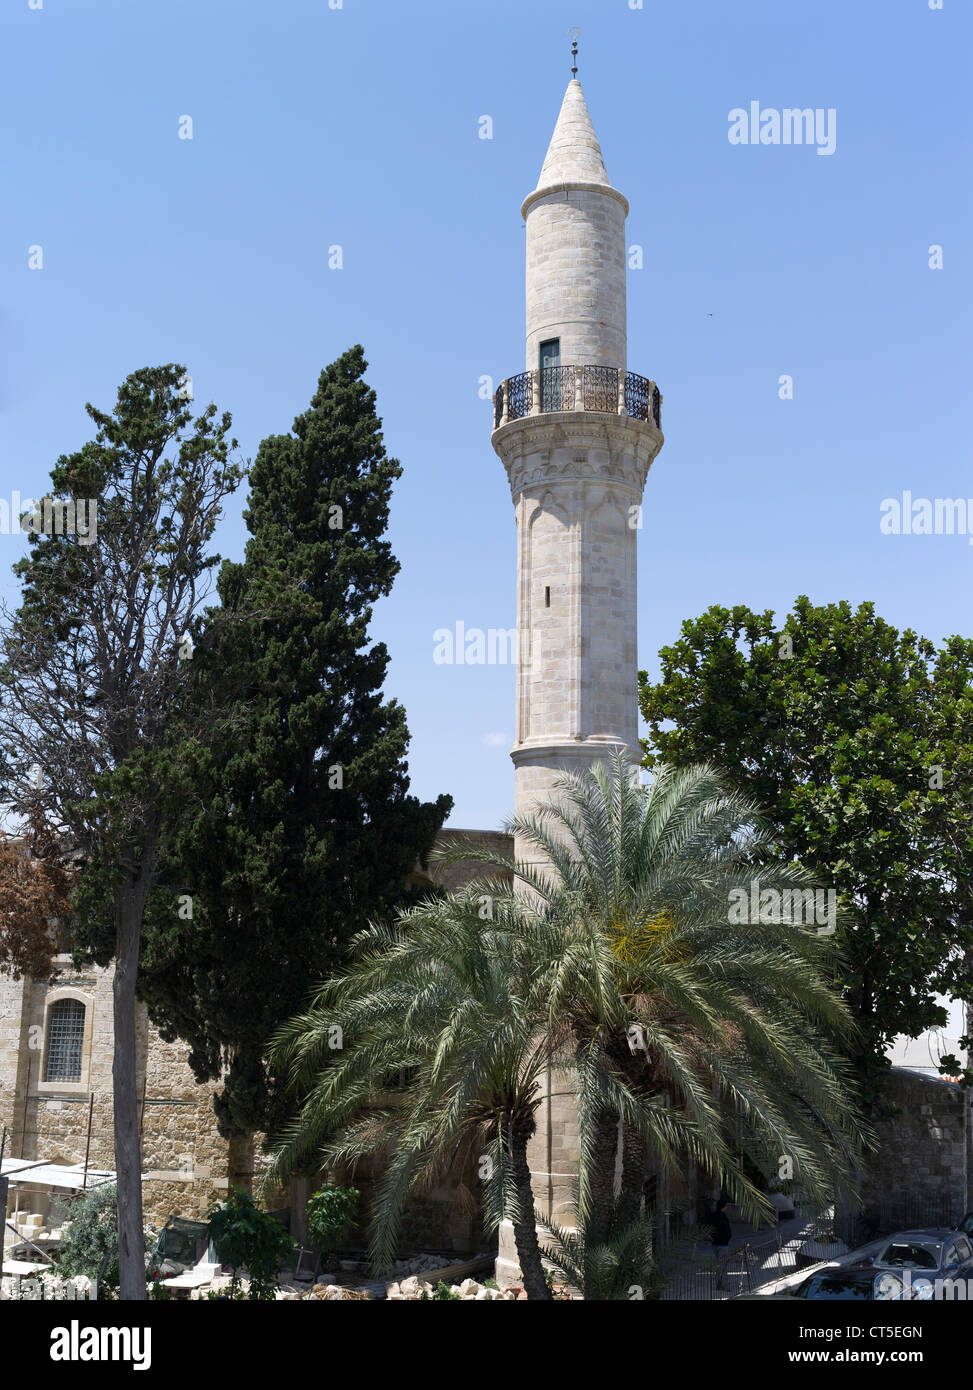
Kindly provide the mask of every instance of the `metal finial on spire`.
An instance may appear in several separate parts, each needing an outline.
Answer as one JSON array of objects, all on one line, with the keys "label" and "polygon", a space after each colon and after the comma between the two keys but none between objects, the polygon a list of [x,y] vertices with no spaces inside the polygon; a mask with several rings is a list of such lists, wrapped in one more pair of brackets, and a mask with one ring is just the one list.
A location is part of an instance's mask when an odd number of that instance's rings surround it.
[{"label": "metal finial on spire", "polygon": [[577,64],[578,48],[578,37],[580,33],[580,27],[574,26],[568,31],[572,39],[572,46],[571,53],[573,64],[571,69],[573,77],[576,79],[578,70]]}]

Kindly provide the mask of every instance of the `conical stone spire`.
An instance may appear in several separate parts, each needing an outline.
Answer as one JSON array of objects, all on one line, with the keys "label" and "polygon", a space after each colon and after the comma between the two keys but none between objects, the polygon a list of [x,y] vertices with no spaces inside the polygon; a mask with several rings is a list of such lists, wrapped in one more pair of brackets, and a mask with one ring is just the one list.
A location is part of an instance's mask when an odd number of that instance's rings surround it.
[{"label": "conical stone spire", "polygon": [[535,192],[560,185],[579,183],[611,187],[600,147],[585,100],[580,82],[573,78],[568,85]]}]

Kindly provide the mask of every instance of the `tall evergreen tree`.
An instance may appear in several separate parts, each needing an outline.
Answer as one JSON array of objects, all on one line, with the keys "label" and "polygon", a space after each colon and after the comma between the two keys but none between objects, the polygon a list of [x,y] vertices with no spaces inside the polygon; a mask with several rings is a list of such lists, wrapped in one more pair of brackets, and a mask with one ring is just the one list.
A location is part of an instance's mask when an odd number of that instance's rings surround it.
[{"label": "tall evergreen tree", "polygon": [[389,592],[399,567],[385,538],[391,489],[402,468],[385,451],[374,391],[362,380],[367,362],[357,345],[324,370],[309,409],[294,421],[293,433],[264,439],[252,468],[245,561],[224,564],[218,584],[224,610],[219,637],[209,649],[201,643],[197,699],[218,701],[226,684],[239,695],[240,717],[222,738],[199,753],[167,868],[165,889],[152,902],[156,930],[147,941],[139,988],[165,1038],[181,1037],[190,1043],[190,1063],[199,1081],[226,1075],[216,1106],[224,1134],[276,1129],[283,1114],[277,1086],[263,1059],[267,1040],[283,1021],[304,1007],[310,987],[343,961],[346,942],[372,919],[405,902],[407,875],[428,852],[452,802],[446,795],[426,804],[408,794],[406,715],[402,706],[381,696],[389,657],[384,643],[369,644],[367,631],[374,602]]}]

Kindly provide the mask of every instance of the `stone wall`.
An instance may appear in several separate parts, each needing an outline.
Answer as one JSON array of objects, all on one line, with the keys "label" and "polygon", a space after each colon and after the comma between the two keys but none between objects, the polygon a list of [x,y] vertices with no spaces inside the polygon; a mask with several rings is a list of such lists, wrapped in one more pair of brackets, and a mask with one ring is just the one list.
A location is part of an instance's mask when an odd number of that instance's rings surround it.
[{"label": "stone wall", "polygon": [[879,1148],[868,1160],[862,1192],[865,1219],[881,1216],[882,1229],[929,1223],[950,1217],[956,1221],[973,1207],[973,1134],[970,1093],[957,1085],[902,1068],[893,1068],[885,1097],[898,1113],[876,1126]]},{"label": "stone wall", "polygon": [[[482,1229],[477,1168],[473,1155],[468,1153],[438,1177],[436,1183],[414,1195],[408,1202],[401,1220],[398,1253],[403,1256],[425,1251],[445,1252],[466,1255],[487,1248],[488,1242]],[[376,1189],[384,1170],[383,1156],[377,1152],[361,1160],[354,1167],[344,1166],[321,1172],[313,1179],[296,1179],[290,1183],[290,1231],[303,1244],[309,1244],[306,1216],[307,1199],[325,1183],[358,1188],[361,1195],[358,1208],[359,1223],[345,1244],[352,1248],[366,1248],[368,1241],[368,1225]],[[383,1099],[388,1103],[394,1098],[388,1096]]]},{"label": "stone wall", "polygon": [[[485,1248],[486,1243],[482,1231],[477,1175],[471,1162],[443,1177],[434,1187],[411,1198],[403,1215],[398,1246],[400,1254],[407,1255],[430,1250],[466,1255]],[[354,1183],[362,1193],[362,1211],[368,1212],[375,1185],[381,1174],[380,1160],[359,1167]],[[357,1238],[364,1244],[367,1236],[364,1231]]]},{"label": "stone wall", "polygon": [[[433,884],[449,892],[459,891],[475,880],[502,877],[510,883],[511,875],[500,875],[488,865],[472,860],[462,860],[446,865],[432,860],[426,870],[417,870],[412,877],[412,882]],[[501,856],[512,858],[514,847],[513,836],[500,831],[470,830],[448,826],[437,836],[437,842],[462,841],[474,841],[481,847]]]},{"label": "stone wall", "polygon": [[[0,1122],[8,1127],[6,1155],[72,1164],[84,1162],[87,1148],[90,1167],[114,1170],[112,1082],[112,970],[92,968],[78,976],[67,958],[61,957],[52,981],[13,981],[0,976]],[[143,1197],[146,1223],[160,1226],[170,1214],[199,1217],[232,1186],[251,1187],[254,1163],[252,1142],[229,1143],[218,1135],[212,1102],[214,1084],[197,1084],[186,1061],[188,1049],[183,1043],[164,1043],[139,1006],[137,1064],[143,1158]],[[81,1080],[69,1083],[44,1081],[46,1009],[59,998],[76,998],[86,1005],[86,1023]]]}]

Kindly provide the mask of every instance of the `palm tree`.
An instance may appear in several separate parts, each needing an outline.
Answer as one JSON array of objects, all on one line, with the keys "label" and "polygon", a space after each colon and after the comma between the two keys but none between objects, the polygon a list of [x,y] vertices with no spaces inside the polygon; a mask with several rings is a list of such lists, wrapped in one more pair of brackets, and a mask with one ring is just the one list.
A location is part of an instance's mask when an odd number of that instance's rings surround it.
[{"label": "palm tree", "polygon": [[[861,1135],[848,1072],[836,1045],[852,1029],[848,1012],[827,981],[829,941],[792,922],[740,924],[728,919],[729,896],[759,877],[765,889],[805,889],[811,882],[799,865],[776,863],[753,804],[726,787],[710,767],[661,772],[648,792],[635,788],[622,751],[586,776],[562,778],[550,803],[507,826],[548,861],[540,870],[459,841],[439,857],[475,859],[503,875],[404,912],[393,926],[373,926],[358,938],[347,970],[322,986],[308,1011],[279,1030],[271,1055],[303,1103],[283,1138],[267,1182],[279,1181],[307,1164],[351,1163],[379,1149],[388,1157],[372,1203],[371,1252],[376,1266],[387,1266],[395,1252],[402,1212],[411,1194],[472,1153],[489,1160],[483,1188],[488,1225],[510,1217],[528,1298],[549,1298],[537,1237],[527,1153],[545,1068],[569,1062],[576,1080],[580,1143],[578,1205],[584,1249],[600,1249],[618,1234],[619,1213],[637,1216],[645,1150],[671,1167],[688,1157],[715,1176],[751,1216],[770,1207],[747,1170],[747,1156],[765,1167],[785,1155],[808,1193],[826,1200],[845,1176]],[[614,1205],[615,1150],[620,1122],[624,1136],[622,1202]],[[379,1100],[404,1069],[410,1078],[396,1105]]]},{"label": "palm tree", "polygon": [[[676,1152],[692,1158],[721,1182],[750,1218],[770,1212],[768,1201],[748,1174],[748,1161],[779,1172],[784,1158],[811,1198],[826,1201],[851,1182],[856,1154],[868,1135],[857,1108],[853,1076],[839,1048],[854,1033],[851,1015],[833,986],[834,942],[795,918],[794,901],[781,895],[819,887],[799,864],[780,862],[755,804],[728,786],[711,766],[660,770],[648,790],[636,785],[626,751],[620,748],[588,772],[559,778],[550,801],[505,827],[547,863],[541,868],[509,860],[474,843],[452,842],[438,857],[473,859],[513,875],[537,914],[560,928],[563,954],[545,982],[548,1038],[568,1033],[576,1081],[580,1136],[579,1215],[590,1242],[602,1242],[612,1220],[616,1145],[620,1119],[624,1136],[622,1201],[632,1217],[638,1210],[646,1147],[671,1163]],[[729,904],[750,901],[753,884],[785,908],[776,921],[734,921]]]},{"label": "palm tree", "polygon": [[[394,1257],[403,1209],[411,1193],[436,1180],[448,1167],[477,1158],[482,1175],[487,1223],[495,1228],[504,1217],[511,1219],[528,1299],[549,1300],[537,1238],[527,1147],[541,1095],[536,1083],[550,1059],[552,1041],[538,1025],[543,1021],[543,960],[549,960],[550,938],[538,917],[513,900],[508,887],[500,882],[421,904],[401,915],[393,927],[374,926],[356,939],[354,957],[343,974],[321,986],[308,1012],[281,1028],[273,1041],[272,1058],[304,1100],[298,1116],[285,1133],[266,1182],[277,1183],[312,1160],[319,1165],[353,1163],[379,1149],[387,1158],[371,1204],[370,1253],[377,1268],[387,1268]],[[404,1069],[409,1079],[396,1104],[379,1103]],[[348,1041],[341,1051],[334,1050],[335,1037]]]}]

